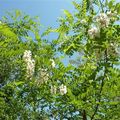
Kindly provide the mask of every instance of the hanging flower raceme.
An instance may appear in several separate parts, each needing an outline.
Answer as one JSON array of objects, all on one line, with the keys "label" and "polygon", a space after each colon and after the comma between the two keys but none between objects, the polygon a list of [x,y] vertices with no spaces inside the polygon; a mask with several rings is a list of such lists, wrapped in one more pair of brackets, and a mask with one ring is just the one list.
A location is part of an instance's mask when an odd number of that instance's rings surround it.
[{"label": "hanging flower raceme", "polygon": [[63,95],[67,93],[67,87],[66,86],[62,84],[59,88],[58,86],[58,90],[57,88],[54,84],[54,86],[51,86],[50,92],[52,93],[50,94],[56,94],[57,93],[57,89],[61,95]]},{"label": "hanging flower raceme", "polygon": [[54,86],[51,86],[51,91],[50,89],[51,93],[52,94],[56,94],[57,90],[57,88],[54,84]]},{"label": "hanging flower raceme", "polygon": [[23,57],[23,61],[24,60],[26,64],[26,68],[27,72],[26,70],[27,75],[28,76],[26,77],[31,79],[34,73],[35,66],[35,62],[32,58],[32,54],[30,50],[25,50]]},{"label": "hanging flower raceme", "polygon": [[84,19],[82,19],[81,22],[81,24],[86,24],[88,22]]},{"label": "hanging flower raceme", "polygon": [[108,27],[108,26],[110,22],[110,20],[108,16],[106,16],[108,15],[104,13],[100,13],[97,17],[96,20],[100,25],[100,27]]},{"label": "hanging flower raceme", "polygon": [[107,15],[110,19],[113,15],[114,14],[110,11],[107,11]]},{"label": "hanging flower raceme", "polygon": [[32,54],[30,50],[25,50],[23,57],[23,60],[26,62],[30,60],[31,60],[31,58]]},{"label": "hanging flower raceme", "polygon": [[49,74],[47,73],[47,69],[40,69],[40,78],[41,78],[43,82],[47,82],[49,78]]},{"label": "hanging flower raceme", "polygon": [[47,83],[47,82],[49,79],[49,75],[47,71],[47,69],[39,69],[39,73],[38,78],[39,83],[43,84],[41,83]]},{"label": "hanging flower raceme", "polygon": [[63,95],[67,93],[67,87],[66,86],[62,84],[59,88],[60,90],[60,94]]},{"label": "hanging flower raceme", "polygon": [[52,59],[49,60],[52,62],[51,65],[53,68],[56,66],[55,61]]},{"label": "hanging flower raceme", "polygon": [[117,20],[118,14],[117,16],[117,11],[111,12],[112,11],[107,11],[107,16],[108,16],[110,20],[114,21]]},{"label": "hanging flower raceme", "polygon": [[97,27],[93,27],[88,30],[88,35],[92,38],[99,37],[100,35],[100,31]]},{"label": "hanging flower raceme", "polygon": [[27,63],[27,77],[32,77],[34,73],[35,66],[35,62],[32,58],[32,60],[29,60]]}]

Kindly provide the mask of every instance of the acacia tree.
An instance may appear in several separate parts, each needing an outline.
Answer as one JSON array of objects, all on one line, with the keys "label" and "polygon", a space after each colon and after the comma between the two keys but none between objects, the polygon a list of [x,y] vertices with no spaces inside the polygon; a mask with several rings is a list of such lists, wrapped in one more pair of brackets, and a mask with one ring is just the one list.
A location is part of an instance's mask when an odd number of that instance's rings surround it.
[{"label": "acacia tree", "polygon": [[[56,46],[61,53],[68,55],[71,59],[72,55],[74,59],[70,60],[71,64],[73,64],[73,68],[68,72],[67,79],[63,79],[64,84],[66,84],[68,92],[65,96],[61,96],[57,98],[56,106],[59,106],[57,110],[60,117],[60,119],[81,119],[85,120],[89,119],[93,120],[94,119],[98,120],[99,119],[110,120],[108,119],[114,120],[120,118],[120,90],[120,86],[119,82],[120,78],[119,60],[120,32],[119,18],[120,12],[120,4],[115,2],[114,0],[107,0],[103,1],[99,0],[91,1],[84,0],[80,3],[73,2],[76,9],[76,12],[72,15],[69,11],[65,10],[65,17],[61,17],[59,20],[60,24],[60,27],[52,31],[59,33],[58,39],[53,41]],[[51,31],[49,28],[47,32]]]},{"label": "acacia tree", "polygon": [[[0,24],[0,80],[0,119],[10,120],[23,119],[21,120],[28,119],[34,119],[32,120],[41,119],[49,119],[53,118],[53,116],[50,108],[52,108],[54,103],[55,98],[50,93],[56,93],[56,91],[62,95],[67,92],[66,87],[60,80],[65,77],[64,74],[68,72],[71,68],[71,66],[65,67],[58,57],[56,55],[56,49],[54,44],[45,39],[41,38],[39,31],[40,27],[39,22],[37,18],[32,18],[27,15],[23,15],[20,11],[16,10],[15,14],[9,12],[2,20]],[[56,88],[54,86],[60,86],[61,90]]]},{"label": "acacia tree", "polygon": [[[44,119],[57,119],[63,120],[67,119],[74,120],[100,119],[107,120],[112,119],[110,120],[120,119],[120,113],[119,115],[120,107],[119,103],[120,99],[120,85],[119,81],[120,77],[119,60],[119,48],[120,28],[119,24],[120,4],[113,1],[98,1],[96,0],[92,1],[84,0],[80,3],[72,2],[76,9],[76,12],[72,15],[69,11],[65,10],[65,17],[60,17],[60,27],[54,30],[48,29],[42,36],[47,34],[52,31],[59,33],[58,39],[50,42],[42,38],[39,34],[39,23],[37,20],[26,15],[22,15],[20,11],[16,11],[16,15],[9,14],[10,17],[4,17],[0,25],[0,88],[0,119],[6,119],[10,120],[19,119],[31,119],[35,120]],[[66,67],[60,60],[65,56],[70,56],[70,62]],[[62,56],[57,57],[57,52],[61,52]]]},{"label": "acacia tree", "polygon": [[[15,14],[8,13],[8,16],[3,17],[3,18],[0,24],[0,78],[0,119],[10,120],[19,119],[44,119],[45,115],[44,111],[42,107],[43,106],[47,106],[48,103],[43,101],[46,101],[47,97],[46,96],[50,97],[49,96],[49,86],[45,84],[41,83],[46,81],[42,78],[46,76],[47,76],[46,80],[51,76],[46,74],[50,74],[50,70],[52,67],[51,62],[54,62],[53,61],[49,60],[54,58],[55,51],[53,47],[53,45],[46,40],[41,39],[39,33],[40,25],[39,27],[39,22],[37,18],[31,18],[31,17],[27,15],[23,15],[20,11],[16,10]],[[57,57],[56,60],[57,62]]]}]

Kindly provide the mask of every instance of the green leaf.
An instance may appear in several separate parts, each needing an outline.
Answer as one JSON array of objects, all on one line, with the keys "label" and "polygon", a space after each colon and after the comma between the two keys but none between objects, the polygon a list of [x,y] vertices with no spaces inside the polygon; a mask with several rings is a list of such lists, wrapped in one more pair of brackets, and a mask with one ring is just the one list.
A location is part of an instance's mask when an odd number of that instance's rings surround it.
[{"label": "green leaf", "polygon": [[24,82],[20,81],[19,82],[15,82],[13,83],[17,86],[24,84]]},{"label": "green leaf", "polygon": [[15,12],[16,14],[16,18],[20,17],[21,15],[21,11],[20,10],[16,10]]},{"label": "green leaf", "polygon": [[52,28],[50,27],[49,26],[47,30],[44,31],[46,32],[43,32],[41,36],[43,37],[48,35],[52,32],[54,32]]},{"label": "green leaf", "polygon": [[67,10],[64,10],[64,13],[68,19],[68,20],[71,24],[73,21],[73,17],[71,13]]},{"label": "green leaf", "polygon": [[78,11],[80,8],[80,4],[79,4],[74,1],[72,2],[74,6]]}]

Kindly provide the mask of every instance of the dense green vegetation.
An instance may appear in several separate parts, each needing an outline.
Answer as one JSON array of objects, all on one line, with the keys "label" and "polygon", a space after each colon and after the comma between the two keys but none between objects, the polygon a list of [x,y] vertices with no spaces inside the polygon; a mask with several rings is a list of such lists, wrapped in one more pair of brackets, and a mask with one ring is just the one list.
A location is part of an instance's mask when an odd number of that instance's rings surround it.
[{"label": "dense green vegetation", "polygon": [[[22,14],[18,9],[15,13],[10,13],[1,19],[0,26],[0,120],[48,120],[52,119],[57,120],[119,120],[120,118],[120,57],[120,3],[117,3],[113,0],[83,0],[79,3],[73,2],[76,10],[73,15],[68,10],[64,10],[64,16],[59,18],[59,27],[55,29],[51,27],[46,30],[41,36],[40,33],[40,25],[37,17],[33,18],[27,15]],[[58,33],[58,39],[50,41],[45,36],[49,35],[50,32]],[[66,56],[69,57],[68,65],[64,65],[62,60],[66,58]]]}]

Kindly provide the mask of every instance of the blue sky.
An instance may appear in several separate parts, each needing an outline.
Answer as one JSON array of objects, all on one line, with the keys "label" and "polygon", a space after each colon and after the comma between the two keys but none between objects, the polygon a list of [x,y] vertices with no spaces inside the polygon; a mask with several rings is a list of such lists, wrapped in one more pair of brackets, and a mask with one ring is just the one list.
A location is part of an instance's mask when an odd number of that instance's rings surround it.
[{"label": "blue sky", "polygon": [[4,15],[5,15],[5,11],[10,11],[18,9],[21,10],[27,14],[31,15],[32,16],[39,16],[41,24],[46,27],[51,26],[56,27],[57,25],[57,21],[56,23],[57,18],[61,16],[62,14],[62,10],[65,9],[66,9],[72,12],[74,11],[74,8],[72,4],[72,0],[0,0],[0,17]]},{"label": "blue sky", "polygon": [[[41,23],[43,27],[41,28],[42,30],[40,31],[43,31],[49,27],[51,26],[55,28],[56,27],[58,26],[58,22],[57,21],[58,17],[59,17],[63,14],[62,10],[65,9],[69,10],[70,12],[74,12],[75,10],[72,4],[72,1],[74,0],[0,0],[0,17],[5,15],[5,12],[8,11],[12,11],[17,9],[21,10],[25,13],[31,16],[38,16],[40,19],[40,23]],[[54,34],[50,34],[48,37],[49,40],[52,39],[56,38],[56,35]],[[120,0],[116,0],[117,3]],[[78,1],[82,1],[80,0],[75,0]],[[67,63],[65,60],[64,63],[66,62]]]},{"label": "blue sky", "polygon": [[[62,10],[65,9],[69,10],[70,12],[74,12],[75,10],[72,4],[72,2],[73,0],[0,0],[0,17],[4,15],[5,15],[5,11],[12,11],[17,9],[21,10],[27,14],[31,16],[39,16],[41,24],[45,27],[42,27],[42,31],[43,30],[48,27],[50,26],[55,27],[59,24],[56,22],[58,18],[59,17],[63,14]],[[82,1],[80,0],[74,0],[76,1]],[[116,0],[116,2],[119,2],[119,0]]]},{"label": "blue sky", "polygon": [[[74,12],[75,9],[74,8],[72,4],[72,0],[0,0],[0,17],[4,16],[5,14],[5,12],[9,11],[13,11],[17,9],[20,10],[25,13],[31,16],[38,16],[40,18],[40,22],[42,25],[41,29],[42,33],[46,28],[51,26],[55,28],[56,27],[60,24],[57,22],[58,16],[59,18],[62,14],[63,16],[63,11],[61,10],[66,9],[70,11],[70,12]],[[51,34],[46,38],[50,40],[53,39],[57,38],[57,35],[53,33]],[[67,64],[68,63],[68,59],[67,58],[64,60],[64,64]]]}]

